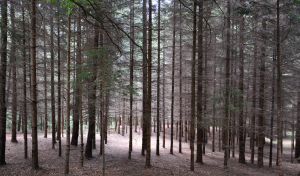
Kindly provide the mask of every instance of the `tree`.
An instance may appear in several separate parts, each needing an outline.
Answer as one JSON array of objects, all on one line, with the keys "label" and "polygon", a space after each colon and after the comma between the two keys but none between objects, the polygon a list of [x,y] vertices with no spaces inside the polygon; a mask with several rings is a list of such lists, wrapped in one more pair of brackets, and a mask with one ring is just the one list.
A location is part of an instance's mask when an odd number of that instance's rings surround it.
[{"label": "tree", "polygon": [[244,117],[243,110],[243,103],[241,102],[244,102],[243,94],[244,90],[243,85],[244,87],[244,18],[242,15],[240,23],[240,58],[239,69],[240,73],[239,88],[241,92],[240,100],[241,104],[240,102],[239,121],[239,162],[245,164],[245,148],[244,129],[244,120],[243,115]]},{"label": "tree", "polygon": [[277,142],[278,160],[278,166],[279,176],[281,176],[283,175],[282,170],[282,156],[281,145],[282,141],[281,118],[281,76],[281,59],[280,42],[281,44],[280,37],[280,4],[279,0],[277,0],[277,4],[276,9],[277,7],[277,14],[276,27],[277,29],[276,36],[277,42],[276,40],[277,50]]},{"label": "tree", "polygon": [[147,153],[146,154],[146,167],[150,167],[151,166],[150,162],[151,152],[151,102],[152,98],[151,93],[151,85],[152,79],[151,81],[152,69],[152,0],[148,0],[149,6],[149,19],[148,40],[148,65],[147,63],[148,69],[148,80],[147,105],[147,114],[146,119],[147,117],[146,124],[146,138],[147,142],[146,149]]},{"label": "tree", "polygon": [[146,134],[147,114],[147,74],[147,9],[146,4],[147,6],[147,1],[145,0],[143,0],[143,45],[143,51],[142,49],[143,57],[143,94],[142,96],[143,102],[142,108],[143,106],[143,125],[142,129],[143,129],[142,148],[141,155],[145,156],[145,152],[147,144]]},{"label": "tree", "polygon": [[176,17],[175,13],[176,7],[176,1],[174,1],[173,19],[173,37],[172,54],[172,83],[171,106],[171,135],[170,150],[170,154],[173,154],[173,138],[174,134],[173,130],[174,124],[174,79],[175,63],[175,39],[176,33],[175,29],[176,21]]},{"label": "tree", "polygon": [[262,53],[260,68],[260,75],[259,94],[259,105],[258,124],[258,159],[257,166],[259,167],[263,167],[263,157],[264,137],[264,91],[265,87],[264,84],[265,64],[266,50],[264,46],[266,45],[266,19],[262,19],[262,24],[263,34],[262,39],[263,37],[263,44],[261,49]]},{"label": "tree", "polygon": [[202,66],[203,64],[203,25],[203,1],[201,0],[199,3],[199,13],[198,32],[198,78],[197,101],[197,157],[196,162],[199,163],[203,163],[202,154],[203,135],[203,131],[202,116],[203,113],[202,108],[202,90],[203,84],[202,86],[203,70]]},{"label": "tree", "polygon": [[37,126],[37,84],[36,77],[37,79],[36,70],[36,2],[35,0],[31,0],[31,107],[32,127],[32,169],[36,171],[39,167],[38,162],[38,153]]},{"label": "tree", "polygon": [[[130,95],[130,112],[129,123],[130,127],[129,144],[129,148],[128,159],[131,159],[132,145],[132,127],[133,109],[133,94],[131,90]],[[130,41],[130,87],[133,88],[133,70],[134,46],[132,41]],[[134,0],[132,1],[130,1],[130,21],[131,37],[134,38]]]},{"label": "tree", "polygon": [[227,167],[228,165],[228,161],[230,153],[229,152],[229,120],[230,116],[229,101],[230,96],[229,98],[230,93],[229,91],[230,67],[230,32],[231,24],[230,26],[231,5],[230,0],[228,0],[227,3],[227,8],[226,27],[226,64],[225,69],[226,73],[225,90],[225,114],[223,126],[223,131],[224,139],[223,143],[224,153],[224,166]]},{"label": "tree", "polygon": [[[51,107],[52,125],[52,147],[54,150],[56,141],[55,134],[55,104],[54,81],[54,30],[53,17],[51,14],[50,19],[50,44],[51,62]],[[51,10],[53,10],[52,4],[51,6]]]},{"label": "tree", "polygon": [[5,157],[5,153],[6,133],[6,110],[7,112],[6,105],[6,90],[5,92],[6,84],[6,80],[7,60],[7,20],[8,22],[7,15],[7,0],[2,0],[1,3],[1,24],[2,22],[1,29],[1,55],[0,84],[0,112],[0,165],[4,165],[6,164]]},{"label": "tree", "polygon": [[66,157],[65,162],[64,173],[67,174],[69,173],[69,165],[70,147],[70,56],[71,58],[70,54],[71,32],[71,15],[69,12],[68,19],[68,26],[67,51],[67,77],[66,88],[67,92],[66,107],[66,137],[67,135],[66,144]]},{"label": "tree", "polygon": [[[24,137],[24,158],[26,159],[28,156],[28,152],[27,133],[27,81],[26,76],[27,70],[26,72],[27,66],[26,51],[25,47],[26,43],[25,26],[25,10],[23,5],[22,8],[22,25],[23,29],[22,44],[22,48],[23,66],[23,122],[22,122],[24,133],[23,131]],[[47,121],[45,121],[45,126],[47,126]],[[22,2],[24,2],[23,0]]]},{"label": "tree", "polygon": [[197,0],[194,0],[193,11],[193,44],[191,70],[191,75],[192,79],[191,86],[191,117],[190,134],[191,138],[190,143],[191,155],[191,159],[190,170],[193,171],[194,171],[194,143],[195,133],[194,129],[195,117],[195,71],[196,59],[195,61],[196,55],[196,27],[197,21],[196,23],[197,17],[196,13],[197,5]]},{"label": "tree", "polygon": [[157,70],[157,130],[158,128],[157,133],[156,152],[156,155],[159,155],[159,137],[160,131],[159,133],[160,119],[160,71],[161,73],[160,66],[160,57],[161,51],[160,40],[161,22],[161,2],[162,1],[158,0],[158,40],[158,54],[157,61],[158,59]]},{"label": "tree", "polygon": [[[18,142],[16,136],[16,128],[17,122],[16,124],[17,118],[17,68],[16,55],[15,57],[16,47],[16,41],[14,38],[17,36],[14,36],[16,32],[15,31],[12,31],[12,40],[13,38],[11,45],[11,59],[13,63],[13,69],[12,67],[13,77],[13,84],[12,107],[12,135],[11,142]],[[11,17],[11,26],[13,30],[15,30],[15,8],[13,2],[11,5],[10,15]]]},{"label": "tree", "polygon": [[[57,63],[58,71],[57,75],[58,83],[57,89],[58,95],[58,105],[57,122],[57,138],[59,141],[59,152],[58,156],[61,156],[61,65],[60,48],[60,15],[58,11],[57,18],[57,22],[58,20],[57,27],[57,44],[58,52],[57,50],[58,58],[58,65]],[[77,109],[76,107],[75,109]]]}]

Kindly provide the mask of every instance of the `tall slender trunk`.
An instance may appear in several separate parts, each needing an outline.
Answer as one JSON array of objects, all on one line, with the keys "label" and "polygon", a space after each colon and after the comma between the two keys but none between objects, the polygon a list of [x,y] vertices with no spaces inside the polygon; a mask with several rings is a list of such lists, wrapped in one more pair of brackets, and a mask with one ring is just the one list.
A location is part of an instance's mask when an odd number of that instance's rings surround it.
[{"label": "tall slender trunk", "polygon": [[243,96],[244,90],[244,49],[244,17],[241,17],[240,26],[240,57],[239,70],[240,74],[239,87],[241,93],[240,100],[239,100],[241,103],[239,114],[239,137],[239,163],[243,163],[244,164],[246,163],[245,158],[245,140],[243,130],[244,132],[244,120],[243,115],[244,117],[243,111],[244,113],[243,108],[244,108],[242,104],[243,104],[244,100]]},{"label": "tall slender trunk", "polygon": [[180,93],[179,97],[180,97],[179,101],[180,105],[179,116],[179,125],[180,127],[179,132],[180,130],[179,135],[179,153],[182,153],[182,32],[181,28],[182,23],[182,19],[181,15],[182,17],[181,2],[180,4],[180,27],[179,25],[180,31],[179,29],[180,35],[180,45],[179,43],[180,47],[180,70],[179,68],[180,76],[180,81],[179,85]]},{"label": "tall slender trunk", "polygon": [[[96,108],[95,110],[96,94],[96,86],[95,82],[97,74],[96,75],[97,69],[97,57],[93,56],[95,57],[91,57],[92,61],[91,75],[88,79],[89,84],[88,85],[88,90],[89,88],[88,95],[88,116],[89,120],[88,135],[85,153],[85,157],[88,158],[92,158],[93,141],[95,134],[95,115]],[[94,39],[94,49],[96,50],[98,47],[98,41],[99,33],[98,28],[96,25],[94,31],[95,32]]]},{"label": "tall slender trunk", "polygon": [[254,148],[255,138],[255,128],[256,106],[256,77],[257,59],[257,44],[255,40],[254,42],[254,58],[253,75],[253,86],[252,103],[252,109],[251,126],[251,135],[250,139],[251,157],[250,161],[253,165],[254,161],[255,147]]},{"label": "tall slender trunk", "polygon": [[[128,158],[131,159],[132,145],[132,127],[133,109],[133,95],[131,91],[130,96],[130,109],[129,124],[130,128],[129,141],[129,147]],[[134,50],[134,46],[132,41],[130,41],[130,85],[132,89],[133,87],[133,64]],[[130,22],[130,34],[133,39],[134,37],[134,0],[133,0],[131,1],[130,2]]]},{"label": "tall slender trunk", "polygon": [[[78,87],[78,94],[77,96],[79,100],[79,108],[78,106],[79,111],[80,129],[80,147],[81,152],[80,159],[81,167],[83,167],[84,156],[83,155],[84,148],[83,139],[83,125],[82,108],[82,93],[81,80],[79,76],[77,81]],[[77,64],[79,67],[77,73],[78,74],[82,73],[81,72],[81,36],[81,18],[80,13],[79,13],[77,25]]]},{"label": "tall slender trunk", "polygon": [[[269,160],[269,167],[272,167],[273,145],[273,132],[274,120],[275,104],[275,77],[276,61],[276,49],[274,49],[273,52],[273,63],[272,80],[272,97],[271,104],[272,102],[271,109],[271,116],[270,133],[270,143]],[[293,131],[294,133],[294,130]]]},{"label": "tall slender trunk", "polygon": [[265,68],[265,64],[266,50],[264,46],[266,46],[266,19],[264,19],[262,20],[263,38],[263,44],[261,49],[262,53],[260,68],[260,77],[259,96],[259,103],[258,122],[258,151],[257,166],[259,167],[263,167],[263,158],[264,138],[264,85],[265,79],[264,81]]},{"label": "tall slender trunk", "polygon": [[160,20],[161,21],[160,13],[161,9],[161,2],[162,1],[158,0],[158,57],[157,76],[157,134],[156,151],[156,155],[159,155],[159,137],[160,133],[159,129],[160,121],[160,38],[161,24]]},{"label": "tall slender trunk", "polygon": [[174,127],[174,80],[175,62],[175,37],[176,31],[175,33],[176,25],[176,17],[175,13],[176,9],[176,1],[174,1],[173,16],[173,36],[172,53],[172,85],[171,102],[171,132],[170,150],[170,154],[173,154],[173,141],[174,131],[173,133]]},{"label": "tall slender trunk", "polygon": [[123,108],[122,121],[122,136],[126,135],[125,134],[125,98],[123,98]]},{"label": "tall slender trunk", "polygon": [[223,125],[223,133],[224,137],[223,146],[225,150],[224,151],[224,166],[226,167],[228,166],[229,152],[229,121],[230,117],[229,102],[229,89],[230,83],[229,85],[230,77],[230,30],[231,26],[230,23],[231,7],[230,0],[228,0],[227,3],[227,10],[226,26],[227,30],[226,35],[226,69],[225,67],[226,73],[226,80],[225,87],[226,85],[225,92],[225,115]]},{"label": "tall slender trunk", "polygon": [[[81,26],[82,25],[78,24],[81,21],[79,20],[77,22],[77,51],[76,68],[76,78],[75,97],[75,108],[73,109],[74,113],[73,122],[73,127],[72,134],[71,145],[77,146],[78,144],[79,129],[80,119],[80,108],[78,108],[81,100],[80,89],[80,73],[81,62],[79,65],[79,60],[81,60],[81,52],[79,49],[79,48],[81,44],[79,40],[79,37],[81,40],[81,36],[78,34],[81,29],[80,30]],[[80,17],[78,17],[79,19],[80,19]]]},{"label": "tall slender trunk", "polygon": [[[53,19],[53,15],[51,15],[50,18],[50,44],[51,62],[51,106],[52,124],[52,149],[56,148],[55,147],[56,140],[55,137],[55,104],[54,81],[54,28]],[[50,8],[53,10],[53,7]]]},{"label": "tall slender trunk", "polygon": [[191,86],[191,123],[190,132],[191,138],[190,142],[191,156],[190,170],[193,171],[194,171],[194,147],[195,131],[194,127],[195,119],[195,80],[196,82],[195,78],[196,54],[196,23],[197,17],[196,13],[197,5],[197,0],[194,0],[193,26],[193,42],[192,59],[192,63],[191,67],[192,67],[191,75],[192,79]]},{"label": "tall slender trunk", "polygon": [[147,143],[146,135],[147,113],[147,25],[147,0],[143,0],[143,65],[142,63],[143,71],[143,110],[142,109],[143,115],[143,123],[142,130],[143,128],[142,144],[142,148],[141,155],[145,156],[145,152]]},{"label": "tall slender trunk", "polygon": [[203,112],[202,105],[202,96],[203,96],[202,92],[203,84],[202,86],[203,74],[203,27],[203,0],[200,0],[199,5],[199,13],[198,32],[198,83],[197,88],[198,86],[197,93],[197,155],[196,162],[199,163],[203,163],[202,152],[203,135],[203,131],[204,127],[202,123],[202,116]]},{"label": "tall slender trunk", "polygon": [[152,85],[151,83],[152,79],[151,74],[152,76],[152,0],[148,0],[149,6],[149,23],[148,36],[149,34],[148,41],[148,66],[148,79],[147,105],[147,119],[146,130],[147,128],[146,137],[147,142],[146,149],[146,167],[150,167],[151,151],[151,107],[152,91],[151,87]]},{"label": "tall slender trunk", "polygon": [[0,165],[5,165],[6,163],[5,158],[5,154],[6,134],[6,111],[7,113],[6,104],[6,92],[5,90],[6,86],[6,82],[7,62],[7,20],[8,22],[7,15],[7,8],[8,8],[7,4],[7,0],[2,0],[1,5],[1,33],[1,59],[0,80]]},{"label": "tall slender trunk", "polygon": [[[43,34],[44,46],[43,51],[44,49],[44,98],[45,96],[44,109],[45,107],[44,112],[45,123],[44,132],[44,138],[47,138],[48,126],[48,112],[47,101],[48,103],[47,94],[47,61],[46,44],[46,30],[47,32],[45,23],[44,21],[43,27],[44,32]],[[24,37],[25,39],[25,35],[24,33]],[[24,24],[25,26],[25,21]]]},{"label": "tall slender trunk", "polygon": [[[215,141],[216,119],[216,111],[215,102],[213,105],[213,132],[212,137],[213,135],[212,144],[212,152],[215,152]],[[213,98],[215,99],[216,87],[216,68],[217,70],[216,61],[217,61],[216,58],[216,52],[214,55],[214,70],[213,85],[213,90],[214,90],[213,94]],[[214,44],[215,42],[214,49],[215,50],[216,50],[217,36],[215,33]]]},{"label": "tall slender trunk", "polygon": [[39,168],[38,161],[38,153],[37,126],[37,91],[36,70],[36,12],[36,2],[35,0],[31,0],[31,50],[31,102],[32,130],[32,170],[36,170]]},{"label": "tall slender trunk", "polygon": [[277,0],[277,138],[278,144],[277,142],[278,156],[278,168],[279,176],[281,176],[283,175],[282,168],[282,139],[281,120],[281,78],[281,61],[280,42],[280,21],[279,23],[280,17],[280,13],[279,0]]},{"label": "tall slender trunk", "polygon": [[[163,148],[165,148],[165,136],[166,132],[165,125],[165,50],[163,50],[163,92],[162,97],[163,101],[162,99],[163,103]],[[163,46],[165,46],[165,37],[163,41]],[[164,32],[164,36],[166,36],[165,33],[165,29]]]},{"label": "tall slender trunk", "polygon": [[[16,36],[10,36],[12,37],[11,46],[11,52],[12,70],[13,83],[12,92],[12,131],[11,142],[18,142],[16,137],[17,131],[16,126],[17,128],[17,71],[16,66],[17,68],[16,58],[15,54],[16,50],[15,45],[16,47]],[[14,3],[11,3],[10,13],[11,21],[11,26],[14,31],[15,29],[15,14]]]},{"label": "tall slender trunk", "polygon": [[67,93],[66,106],[66,137],[66,155],[65,164],[64,173],[67,174],[69,173],[69,165],[70,147],[70,56],[71,58],[70,54],[71,32],[71,16],[69,13],[68,18],[68,29],[67,48],[67,82],[66,89]]},{"label": "tall slender trunk", "polygon": [[[58,49],[57,53],[58,65],[57,64],[58,70],[58,76],[57,74],[58,84],[57,88],[58,94],[58,105],[57,122],[57,138],[59,141],[59,152],[58,156],[61,156],[61,66],[60,49],[60,17],[58,12],[58,14],[57,21],[58,19],[57,28],[57,45]],[[60,8],[59,6],[56,8]],[[77,109],[79,108],[75,108],[73,109]]]},{"label": "tall slender trunk", "polygon": [[[27,136],[27,82],[26,77],[27,69],[26,71],[27,66],[26,51],[26,44],[25,27],[25,10],[23,5],[22,8],[22,24],[23,30],[22,43],[22,47],[23,67],[23,120],[22,118],[23,131],[24,137],[23,135],[24,141],[24,158],[26,158],[28,157],[28,153]],[[46,120],[45,124],[47,122]],[[22,2],[24,2],[23,0]]]}]

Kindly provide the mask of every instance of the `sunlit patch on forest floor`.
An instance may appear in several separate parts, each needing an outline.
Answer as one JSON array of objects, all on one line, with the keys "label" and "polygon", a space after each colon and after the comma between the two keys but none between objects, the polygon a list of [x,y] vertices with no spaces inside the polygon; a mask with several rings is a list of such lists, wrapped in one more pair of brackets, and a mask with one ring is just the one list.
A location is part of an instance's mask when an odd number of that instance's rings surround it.
[{"label": "sunlit patch on forest floor", "polygon": [[[156,156],[156,133],[152,133],[151,146],[151,166],[150,170],[145,168],[145,157],[141,155],[142,136],[135,132],[133,134],[133,146],[132,159],[128,160],[129,136],[129,132],[122,136],[111,130],[108,136],[108,144],[105,145],[105,175],[176,175],[180,176],[185,175],[211,176],[234,175],[238,176],[243,175],[255,176],[278,175],[277,166],[275,165],[276,153],[276,146],[274,143],[273,152],[273,167],[268,167],[269,157],[269,144],[267,141],[264,150],[264,168],[257,169],[256,164],[256,157],[254,165],[250,163],[250,157],[249,138],[247,138],[246,147],[246,160],[247,164],[238,164],[238,145],[235,146],[235,158],[229,159],[229,166],[226,170],[223,166],[223,160],[224,156],[223,152],[219,152],[218,139],[216,139],[216,152],[212,152],[211,147],[211,143],[212,137],[210,137],[206,146],[206,153],[203,159],[204,163],[202,165],[195,163],[195,172],[190,172],[190,156],[189,143],[183,142],[182,153],[178,153],[179,143],[174,137],[174,144],[173,155],[170,154],[170,136],[166,135],[166,148],[162,148],[162,132],[160,138],[160,156]],[[58,142],[52,150],[51,137],[45,138],[40,134],[38,140],[39,158],[39,163],[40,169],[36,171],[31,171],[31,137],[29,133],[28,138],[28,159],[24,159],[24,149],[23,134],[17,134],[18,143],[10,143],[11,135],[7,133],[6,150],[6,159],[7,165],[0,166],[0,175],[64,175],[65,142],[66,138],[62,137],[62,156],[58,157]],[[70,155],[70,175],[102,175],[102,156],[99,157],[100,137],[98,132],[96,142],[96,149],[93,150],[93,158],[89,160],[84,160],[84,168],[80,167],[80,146],[71,146]],[[297,164],[295,158],[293,164],[290,163],[290,147],[285,146],[283,153],[283,170],[285,175],[296,175],[300,170],[299,164]],[[166,129],[168,135],[171,129]],[[86,135],[84,135],[84,142],[86,142]]]}]

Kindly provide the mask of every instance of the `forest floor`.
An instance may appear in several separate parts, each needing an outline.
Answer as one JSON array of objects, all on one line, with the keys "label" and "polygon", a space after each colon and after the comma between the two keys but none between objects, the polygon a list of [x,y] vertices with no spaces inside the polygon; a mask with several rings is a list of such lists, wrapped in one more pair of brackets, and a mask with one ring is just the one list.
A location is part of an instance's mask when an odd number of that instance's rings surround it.
[{"label": "forest floor", "polygon": [[[108,135],[108,142],[105,146],[105,175],[110,175],[114,176],[125,175],[127,176],[132,175],[176,175],[181,176],[185,175],[212,176],[220,176],[227,175],[234,176],[247,175],[255,176],[278,175],[277,165],[275,165],[276,153],[276,146],[274,143],[273,152],[273,166],[268,168],[269,145],[267,141],[264,149],[265,155],[263,168],[257,168],[256,162],[257,156],[255,153],[255,163],[251,165],[250,160],[249,138],[246,143],[246,160],[247,164],[242,164],[238,163],[238,147],[236,145],[235,158],[230,157],[228,168],[223,167],[224,152],[219,152],[218,143],[218,139],[216,139],[216,152],[211,152],[211,141],[212,137],[210,137],[206,146],[206,153],[203,157],[204,164],[199,164],[195,163],[195,172],[190,171],[190,156],[189,143],[183,142],[182,149],[182,153],[178,153],[179,143],[174,137],[174,144],[173,155],[170,154],[170,135],[166,135],[166,148],[162,148],[162,132],[160,138],[160,155],[156,157],[156,133],[152,133],[151,144],[151,168],[145,168],[145,156],[141,156],[142,135],[133,131],[133,144],[132,159],[128,159],[129,133],[125,133],[125,137],[112,130]],[[63,175],[64,171],[65,145],[66,138],[62,137],[62,157],[58,157],[58,142],[55,146],[52,150],[51,137],[50,133],[46,139],[41,133],[38,137],[39,163],[40,170],[34,171],[31,170],[31,135],[28,133],[28,159],[24,159],[24,147],[23,134],[17,134],[18,143],[10,143],[11,135],[7,133],[6,150],[6,165],[0,167],[0,175]],[[102,175],[102,156],[99,156],[100,137],[97,133],[96,147],[93,151],[93,158],[89,160],[84,159],[84,167],[80,167],[80,146],[71,146],[70,155],[70,175]],[[295,158],[293,165],[290,161],[291,159],[290,155],[291,151],[290,145],[284,145],[283,166],[284,175],[292,176],[297,174],[300,170],[299,164],[297,164]],[[170,129],[166,128],[166,134],[170,134]],[[83,141],[86,142],[86,137]],[[257,151],[257,147],[254,149]]]}]

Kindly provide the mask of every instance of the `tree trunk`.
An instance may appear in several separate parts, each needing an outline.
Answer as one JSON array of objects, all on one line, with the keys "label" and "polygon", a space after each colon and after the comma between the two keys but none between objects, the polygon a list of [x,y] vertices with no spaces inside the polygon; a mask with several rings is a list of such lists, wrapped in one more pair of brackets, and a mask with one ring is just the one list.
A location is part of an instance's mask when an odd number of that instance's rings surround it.
[{"label": "tree trunk", "polygon": [[146,167],[148,168],[152,165],[150,164],[151,156],[151,102],[152,96],[151,91],[152,91],[151,87],[152,85],[151,83],[152,79],[151,75],[152,77],[152,0],[148,0],[149,6],[149,19],[148,40],[148,63],[148,79],[147,105],[147,114],[146,119],[147,117],[146,132],[146,138],[147,142],[146,153]]},{"label": "tree trunk", "polygon": [[173,37],[172,54],[172,85],[171,102],[171,132],[170,150],[170,154],[173,154],[173,138],[174,134],[173,130],[174,126],[174,80],[175,62],[175,37],[176,31],[175,33],[176,23],[176,18],[175,14],[176,8],[176,1],[174,1],[173,19]]},{"label": "tree trunk", "polygon": [[[131,91],[130,94],[130,109],[129,124],[130,128],[129,135],[129,146],[128,159],[131,159],[132,145],[132,127],[133,109],[133,95]],[[134,41],[130,40],[130,85],[132,89],[133,87],[133,73],[134,51],[134,47],[133,42]],[[131,34],[130,34],[133,39],[134,39],[134,0],[130,1],[130,30]]]},{"label": "tree trunk", "polygon": [[0,135],[0,165],[4,165],[6,164],[5,159],[5,153],[6,133],[6,111],[7,113],[6,104],[6,92],[5,90],[6,86],[6,82],[7,62],[7,20],[8,22],[7,15],[7,8],[8,8],[7,4],[7,0],[2,0],[1,5],[1,33],[1,60],[0,89],[0,128],[1,126]]},{"label": "tree trunk", "polygon": [[266,50],[264,46],[266,46],[266,20],[264,19],[262,20],[263,36],[263,44],[261,49],[262,51],[261,63],[260,72],[260,77],[259,96],[259,105],[258,124],[258,153],[257,166],[259,167],[263,167],[263,156],[264,138],[264,95],[264,80],[265,68],[265,64]]},{"label": "tree trunk", "polygon": [[[81,167],[83,167],[83,163],[84,159],[83,154],[84,149],[83,138],[83,126],[82,109],[82,92],[81,81],[80,76],[77,81],[78,81],[77,84],[79,84],[78,87],[78,95],[79,103],[77,108],[79,109],[80,128],[80,138],[81,142],[80,146],[81,148],[81,152],[80,159]],[[77,64],[79,67],[77,73],[81,73],[81,37],[81,20],[80,13],[79,13],[77,25],[78,25],[77,28],[78,35],[77,40],[77,57]]]},{"label": "tree trunk", "polygon": [[66,155],[64,173],[67,174],[69,173],[69,165],[70,147],[70,50],[71,26],[71,16],[69,13],[68,18],[68,27],[67,50],[67,83],[66,88],[67,92],[66,107],[66,137],[67,135],[66,142]]},{"label": "tree trunk", "polygon": [[255,128],[256,106],[256,76],[257,58],[257,44],[255,40],[254,42],[254,58],[253,75],[253,86],[252,103],[252,110],[251,127],[251,135],[250,139],[251,157],[250,161],[253,165],[254,161],[255,147],[254,148],[255,138]]},{"label": "tree trunk", "polygon": [[142,148],[141,155],[145,156],[145,152],[147,144],[146,134],[146,130],[147,118],[146,119],[147,113],[147,0],[143,0],[143,106],[143,111],[142,109],[143,115],[143,124],[142,128],[143,132],[142,143]]},{"label": "tree trunk", "polygon": [[38,153],[37,126],[37,91],[36,70],[36,12],[36,2],[35,0],[31,0],[31,50],[31,98],[32,126],[32,170],[36,170],[39,168],[38,161]]},{"label": "tree trunk", "polygon": [[224,166],[226,167],[228,166],[229,152],[229,121],[230,117],[229,102],[229,89],[230,83],[229,85],[230,75],[230,27],[230,21],[231,9],[230,0],[228,0],[227,3],[227,12],[226,25],[227,31],[226,38],[226,73],[225,98],[225,115],[223,125],[223,131],[224,139],[223,143],[224,153]]},{"label": "tree trunk", "polygon": [[180,133],[179,138],[179,153],[182,153],[182,29],[181,31],[182,24],[182,20],[181,15],[182,17],[181,2],[180,5],[180,32],[179,30],[180,34],[180,53],[179,51],[180,55],[180,70],[179,68],[180,76],[179,91],[180,91],[179,100],[180,105],[178,106],[180,106],[179,113],[179,122],[180,130],[179,128]]},{"label": "tree trunk", "polygon": [[[273,132],[274,120],[275,104],[275,74],[276,58],[276,51],[274,48],[273,59],[273,70],[272,77],[273,75],[272,80],[272,97],[271,104],[272,102],[271,109],[271,122],[270,126],[271,124],[270,131],[270,143],[269,160],[269,167],[272,167],[272,163],[273,147]],[[294,133],[294,130],[293,131]]]},{"label": "tree trunk", "polygon": [[160,133],[159,129],[160,125],[160,93],[160,33],[161,29],[160,22],[161,17],[160,14],[161,8],[161,4],[160,0],[158,0],[158,59],[157,76],[157,132],[156,153],[157,157],[159,154],[159,137]]},{"label": "tree trunk", "polygon": [[[60,49],[60,26],[58,22],[57,31],[57,36],[58,34],[57,41],[58,48],[57,55],[58,53],[57,59],[58,57],[58,66],[57,64],[58,69],[58,73],[57,77],[58,81],[58,85],[57,89],[58,93],[58,105],[57,128],[57,138],[59,141],[59,155],[57,156],[61,156],[61,66]],[[60,17],[58,12],[58,15],[57,20],[60,21]],[[58,6],[58,10],[60,8],[59,4]],[[79,108],[75,108],[73,109],[77,109]]]},{"label": "tree trunk", "polygon": [[[53,15],[51,15],[50,18],[50,44],[51,62],[51,106],[52,124],[52,149],[56,148],[55,147],[56,140],[55,137],[55,104],[54,81],[54,28],[53,19]],[[53,10],[52,6],[51,9]]]},{"label": "tree trunk", "polygon": [[[97,74],[96,75],[97,69],[97,57],[93,56],[95,57],[92,57],[92,69],[91,76],[87,79],[89,80],[88,89],[89,89],[88,94],[88,106],[89,122],[88,135],[85,153],[85,157],[88,158],[92,158],[93,139],[95,135],[95,116],[96,111],[95,107],[96,97],[96,86],[94,82],[95,82]],[[94,46],[95,49],[98,48],[98,38],[99,36],[98,27],[95,26]]]},{"label": "tree trunk", "polygon": [[[12,131],[11,142],[18,142],[17,139],[16,135],[17,133],[17,71],[16,66],[17,68],[16,58],[15,54],[16,50],[15,46],[16,44],[16,36],[12,36],[14,35],[12,33],[11,40],[12,38],[11,47],[11,52],[12,70],[13,83],[12,94]],[[15,14],[14,3],[11,3],[10,13],[11,19],[11,26],[14,31],[15,29]]]},{"label": "tree trunk", "polygon": [[278,168],[279,176],[281,176],[283,175],[282,168],[282,148],[281,143],[282,145],[282,141],[281,118],[281,73],[281,61],[280,42],[280,24],[279,22],[280,18],[279,3],[280,5],[279,0],[277,0],[277,138],[278,144],[277,142],[278,156]]},{"label": "tree trunk", "polygon": [[202,66],[203,62],[203,0],[200,0],[199,5],[199,13],[198,32],[198,78],[197,101],[197,154],[196,163],[203,163],[202,153],[203,133],[202,114],[203,114],[202,103],[202,96],[203,96],[202,92],[203,84],[202,86],[203,74],[203,70]]},{"label": "tree trunk", "polygon": [[[25,26],[25,9],[23,5],[22,7],[22,25],[23,29],[22,44],[23,48],[22,48],[23,66],[23,117],[22,121],[24,138],[24,157],[25,159],[28,157],[28,153],[27,136],[27,81],[26,76],[27,70],[26,72],[27,66],[26,51],[25,47],[26,43]],[[46,126],[47,121],[45,121]],[[21,2],[24,3],[24,1]]]},{"label": "tree trunk", "polygon": [[[216,121],[216,111],[215,102],[213,105],[213,132],[212,137],[213,135],[212,144],[212,152],[215,152],[215,137]],[[214,77],[213,86],[214,87],[213,89],[214,91],[213,96],[214,100],[216,96],[215,97],[216,89],[216,70],[217,68],[216,63],[217,61],[216,56],[216,52],[214,55],[214,75],[213,79]],[[216,50],[217,46],[216,48],[217,39],[217,35],[215,35],[215,39],[214,41],[215,45],[214,46],[214,50]]]},{"label": "tree trunk", "polygon": [[192,79],[191,86],[191,130],[190,132],[191,138],[190,142],[191,156],[190,170],[193,171],[194,171],[194,145],[195,131],[194,127],[195,119],[195,82],[196,82],[195,78],[196,54],[196,23],[197,17],[196,13],[197,5],[197,0],[194,0],[193,26],[193,42],[192,61],[192,66],[191,75]]},{"label": "tree trunk", "polygon": [[244,87],[244,17],[241,17],[240,28],[240,57],[239,70],[240,74],[239,87],[241,95],[239,100],[241,105],[240,107],[239,116],[239,129],[238,133],[239,137],[239,163],[243,163],[244,164],[246,163],[245,158],[245,140],[243,130],[244,132],[244,120],[243,115],[244,117],[243,110],[243,104],[244,100],[243,96],[244,90],[243,85]]},{"label": "tree trunk", "polygon": [[123,108],[122,121],[122,136],[126,135],[125,134],[125,97],[123,100]]}]

